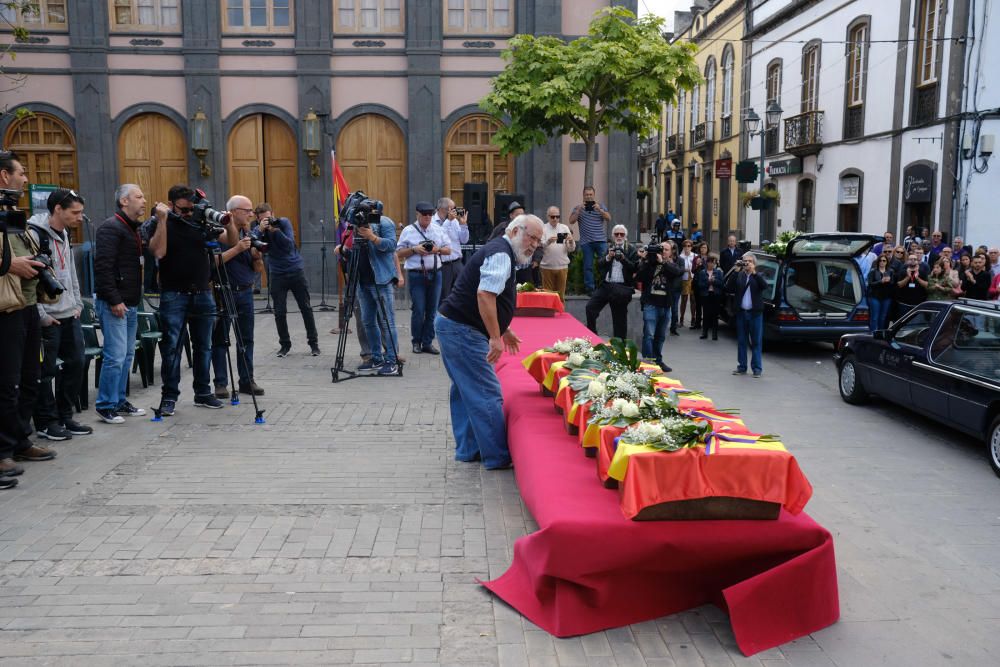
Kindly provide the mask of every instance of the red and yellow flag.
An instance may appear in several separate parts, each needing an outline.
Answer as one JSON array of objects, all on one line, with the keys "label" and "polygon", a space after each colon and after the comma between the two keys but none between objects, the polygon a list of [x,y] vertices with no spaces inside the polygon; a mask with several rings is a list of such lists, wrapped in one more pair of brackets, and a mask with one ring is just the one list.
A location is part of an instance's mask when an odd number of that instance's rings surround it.
[{"label": "red and yellow flag", "polygon": [[349,189],[345,178],[336,160],[335,150],[331,149],[332,174],[333,182],[335,217],[339,222],[340,214],[340,209],[345,203],[349,193]]}]

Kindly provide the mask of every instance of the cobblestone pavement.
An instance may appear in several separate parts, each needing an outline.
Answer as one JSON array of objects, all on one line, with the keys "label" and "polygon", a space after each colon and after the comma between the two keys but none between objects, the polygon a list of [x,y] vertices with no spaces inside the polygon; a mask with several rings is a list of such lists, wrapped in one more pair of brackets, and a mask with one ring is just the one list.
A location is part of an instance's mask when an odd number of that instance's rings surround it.
[{"label": "cobblestone pavement", "polygon": [[[826,348],[804,348],[765,357],[766,377],[757,384],[730,382],[732,341],[725,338],[710,349],[689,334],[670,340],[667,357],[679,377],[725,404],[741,405],[745,418],[762,430],[784,434],[817,489],[809,512],[836,534],[843,620],[825,631],[747,659],[737,650],[725,615],[711,607],[579,638],[555,639],[491,596],[475,582],[504,572],[515,540],[536,527],[523,507],[511,472],[489,472],[452,461],[445,375],[438,357],[409,354],[404,378],[363,378],[333,385],[329,374],[337,339],[323,336],[323,357],[309,357],[297,314],[289,316],[295,338],[291,356],[277,360],[273,323],[261,314],[257,327],[257,366],[268,424],[255,427],[250,402],[213,412],[191,404],[190,371],[184,368],[177,415],[158,424],[141,417],[121,426],[95,425],[96,434],[59,444],[56,462],[30,464],[17,489],[0,493],[0,662],[5,665],[243,665],[254,664],[643,665],[985,665],[1000,652],[997,557],[1000,488],[977,448],[908,413],[884,406],[853,408],[839,403]],[[132,402],[147,408],[158,403],[159,387],[134,387]],[[400,340],[408,351],[407,312],[399,312]],[[318,313],[321,331],[334,326],[334,315]],[[352,335],[348,361],[357,359]]]}]

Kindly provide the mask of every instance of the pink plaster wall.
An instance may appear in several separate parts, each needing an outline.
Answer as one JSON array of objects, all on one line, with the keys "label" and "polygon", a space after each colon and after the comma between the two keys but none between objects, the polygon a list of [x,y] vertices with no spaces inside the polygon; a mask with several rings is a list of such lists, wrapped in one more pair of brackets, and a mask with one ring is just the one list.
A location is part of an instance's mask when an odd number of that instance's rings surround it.
[{"label": "pink plaster wall", "polygon": [[331,114],[334,119],[348,109],[362,103],[381,104],[394,110],[404,118],[408,118],[408,105],[407,82],[406,78],[372,77],[333,77],[331,81]]},{"label": "pink plaster wall", "polygon": [[296,58],[292,56],[254,55],[222,55],[220,59],[220,70],[225,71],[230,70],[247,71],[270,70],[295,71],[296,67]]},{"label": "pink plaster wall", "polygon": [[[222,38],[221,43],[222,48],[226,49],[230,48],[244,50],[250,53],[266,53],[272,49],[287,49],[294,48],[295,44],[295,40],[293,36],[260,35],[260,34],[253,35],[249,34],[245,35],[229,34]],[[247,40],[265,40],[274,42],[274,47],[247,47],[243,46],[242,41]]]},{"label": "pink plaster wall", "polygon": [[2,103],[13,109],[19,105],[31,102],[42,102],[50,104],[61,109],[70,116],[75,116],[72,79],[67,75],[50,75],[32,74],[25,79],[24,83],[15,89],[4,92],[2,96]]},{"label": "pink plaster wall", "polygon": [[476,104],[490,92],[490,79],[484,78],[442,77],[441,82],[441,110],[442,118],[446,117],[456,109],[469,104]]},{"label": "pink plaster wall", "polygon": [[[462,42],[471,41],[466,37],[446,37],[443,40],[443,50],[459,50],[466,53],[475,51],[478,49],[469,49],[464,47]],[[490,38],[473,38],[473,41],[491,41],[496,44],[493,48],[501,50],[507,48],[508,39],[504,38],[488,37]]]},{"label": "pink plaster wall", "polygon": [[607,0],[574,0],[570,2],[562,2],[562,26],[564,35],[577,36],[586,34],[590,23],[596,11],[608,5]]},{"label": "pink plaster wall", "polygon": [[[336,36],[333,40],[333,48],[338,49],[354,49],[360,54],[370,54],[377,53],[386,49],[400,49],[405,48],[405,40],[403,37],[389,38],[381,36],[375,37],[368,35],[353,35],[349,36]],[[359,40],[365,41],[369,39],[386,42],[385,46],[380,48],[364,47],[354,47],[353,42]]]},{"label": "pink plaster wall", "polygon": [[224,120],[239,108],[250,104],[267,103],[285,110],[295,118],[299,118],[297,80],[291,77],[268,77],[264,79],[249,77],[228,77],[222,76],[220,80],[221,115]]},{"label": "pink plaster wall", "polygon": [[184,60],[182,55],[146,55],[124,54],[108,54],[108,67],[112,70],[163,70],[182,71],[184,67]]},{"label": "pink plaster wall", "polygon": [[469,71],[498,72],[502,70],[504,66],[504,62],[499,58],[477,57],[468,57],[463,54],[447,55],[442,57],[440,67],[441,71]]},{"label": "pink plaster wall", "polygon": [[110,114],[113,119],[123,110],[131,105],[153,101],[157,101],[173,109],[182,116],[186,116],[185,102],[186,98],[184,80],[180,77],[126,76],[112,74],[109,78],[109,98]]},{"label": "pink plaster wall", "polygon": [[[6,55],[0,62],[6,68],[30,67],[35,68],[48,68],[54,70],[68,70],[70,66],[70,57],[68,53],[16,53],[15,45],[16,60],[11,60],[10,55]],[[2,78],[0,82],[0,91],[3,91],[3,96],[8,95],[6,91],[10,86],[6,78]]]},{"label": "pink plaster wall", "polygon": [[335,72],[354,71],[364,71],[397,72],[404,75],[407,70],[408,64],[405,56],[387,56],[373,57],[369,54],[361,53],[355,56],[331,56],[331,70]]}]

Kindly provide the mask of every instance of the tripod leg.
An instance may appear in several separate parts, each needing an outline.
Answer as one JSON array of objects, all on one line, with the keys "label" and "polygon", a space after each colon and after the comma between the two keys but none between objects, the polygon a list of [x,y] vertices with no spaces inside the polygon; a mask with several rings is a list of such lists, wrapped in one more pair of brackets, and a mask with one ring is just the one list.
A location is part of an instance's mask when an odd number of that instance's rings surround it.
[{"label": "tripod leg", "polygon": [[344,361],[350,320],[353,315],[358,285],[359,276],[358,265],[359,252],[352,250],[348,262],[348,270],[347,281],[341,313],[343,318],[338,337],[337,351],[334,365],[331,369],[333,383],[340,381],[340,374],[346,372],[349,377],[357,377],[357,373],[344,370]]}]

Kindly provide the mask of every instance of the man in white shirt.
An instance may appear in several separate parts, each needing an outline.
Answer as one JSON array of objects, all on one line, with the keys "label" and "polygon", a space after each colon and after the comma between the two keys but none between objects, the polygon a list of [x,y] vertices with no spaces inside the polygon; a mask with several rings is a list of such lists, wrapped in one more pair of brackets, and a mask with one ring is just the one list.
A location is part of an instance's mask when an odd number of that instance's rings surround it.
[{"label": "man in white shirt", "polygon": [[442,226],[430,224],[436,208],[428,202],[422,201],[416,204],[417,220],[403,229],[397,242],[397,256],[404,261],[404,268],[407,272],[412,305],[411,322],[411,340],[414,353],[441,354],[433,344],[434,334],[434,320],[440,299],[442,282],[441,270],[443,258],[451,255],[450,242]]},{"label": "man in white shirt", "polygon": [[469,231],[467,222],[468,214],[465,209],[460,210],[455,207],[454,201],[446,197],[442,197],[437,202],[436,211],[432,218],[432,223],[441,226],[448,238],[451,251],[451,255],[442,257],[442,284],[440,301],[444,300],[450,291],[454,282],[462,268],[462,245],[468,243],[469,237]]},{"label": "man in white shirt", "polygon": [[541,258],[540,265],[543,289],[556,292],[564,302],[570,259],[570,254],[576,249],[576,243],[568,226],[562,223],[560,209],[555,206],[550,206],[547,211],[547,223],[543,227],[543,231],[541,247],[544,251]]}]

